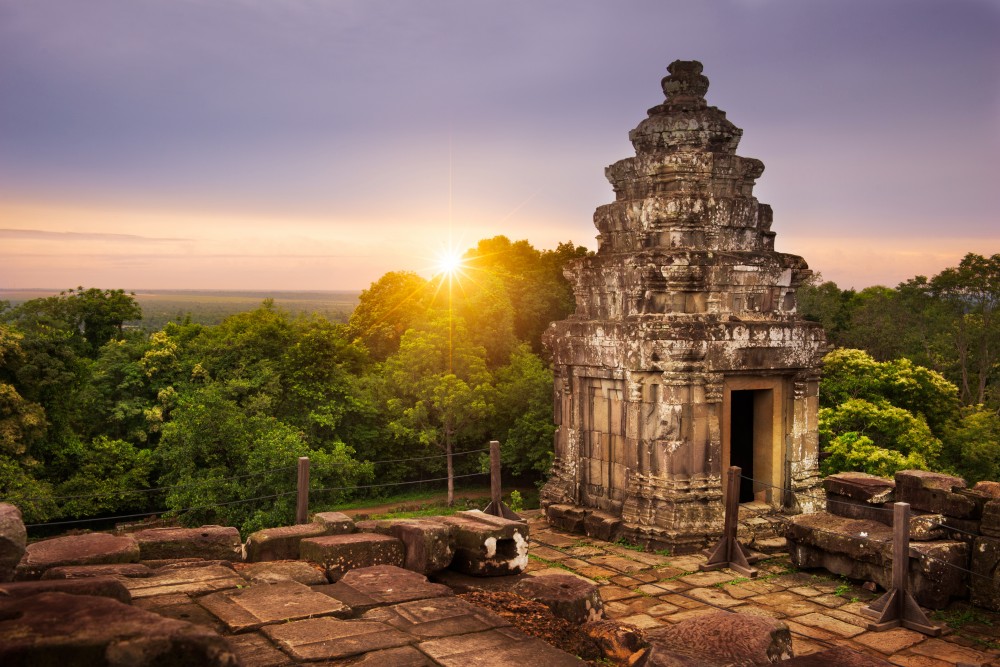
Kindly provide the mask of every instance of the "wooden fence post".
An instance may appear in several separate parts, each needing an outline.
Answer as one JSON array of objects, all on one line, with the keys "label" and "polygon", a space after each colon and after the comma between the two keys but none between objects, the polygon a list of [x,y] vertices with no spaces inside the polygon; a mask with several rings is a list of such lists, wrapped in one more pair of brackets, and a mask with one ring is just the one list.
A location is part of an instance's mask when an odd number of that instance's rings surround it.
[{"label": "wooden fence post", "polygon": [[306,524],[308,515],[309,493],[310,461],[308,457],[299,457],[297,469],[297,494],[296,517],[296,524]]},{"label": "wooden fence post", "polygon": [[500,445],[499,441],[490,440],[490,470],[491,492],[491,501],[484,510],[485,513],[504,518],[517,521],[521,520],[520,516],[511,510],[502,500],[501,477],[501,464]]},{"label": "wooden fence post", "polygon": [[757,560],[750,551],[738,542],[737,538],[741,468],[737,466],[731,466],[727,472],[727,483],[723,534],[716,546],[711,551],[707,562],[698,568],[702,571],[711,571],[727,567],[749,578],[754,578],[758,575],[758,571],[750,566],[750,559]]},{"label": "wooden fence post", "polygon": [[868,606],[859,611],[874,621],[868,624],[869,630],[882,631],[902,626],[932,636],[938,636],[941,632],[941,628],[932,624],[908,590],[910,504],[898,502],[894,504],[893,533],[892,588]]}]

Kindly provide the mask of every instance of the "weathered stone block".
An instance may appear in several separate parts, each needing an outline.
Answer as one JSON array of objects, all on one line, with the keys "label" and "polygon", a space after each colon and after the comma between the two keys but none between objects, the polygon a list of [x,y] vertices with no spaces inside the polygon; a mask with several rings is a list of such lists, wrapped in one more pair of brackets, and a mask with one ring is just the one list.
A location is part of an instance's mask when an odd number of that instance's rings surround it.
[{"label": "weathered stone block", "polygon": [[369,567],[350,570],[334,585],[314,587],[316,591],[329,595],[348,605],[356,616],[376,607],[432,598],[453,596],[452,590],[446,586],[429,582],[426,576],[403,568],[387,565]]},{"label": "weathered stone block", "polygon": [[877,521],[886,525],[891,525],[893,520],[893,511],[890,504],[881,505],[872,504],[862,500],[828,493],[826,497],[826,511],[833,515],[853,519]]},{"label": "weathered stone block", "polygon": [[584,527],[584,521],[588,512],[582,508],[569,505],[554,504],[548,506],[545,510],[546,516],[550,525],[561,530],[572,533],[583,533]]},{"label": "weathered stone block", "polygon": [[293,581],[307,585],[322,585],[327,583],[325,569],[321,567],[305,561],[295,560],[287,560],[285,561],[267,561],[256,563],[249,563],[241,569],[240,573],[248,582],[265,584],[286,581]]},{"label": "weathered stone block", "polygon": [[0,599],[25,597],[52,592],[65,594],[109,598],[129,605],[132,599],[128,590],[119,580],[108,577],[92,577],[84,579],[62,579],[16,582],[0,584]]},{"label": "weathered stone block", "polygon": [[18,579],[37,579],[47,570],[53,567],[72,565],[82,565],[137,562],[139,558],[139,546],[131,536],[117,536],[104,533],[87,533],[89,534],[59,537],[33,543],[26,547],[25,554],[17,568],[15,576]]},{"label": "weathered stone block", "polygon": [[1000,499],[1000,482],[996,481],[980,481],[975,484],[972,490],[994,499]]},{"label": "weathered stone block", "polygon": [[584,531],[586,535],[603,541],[614,542],[621,536],[623,524],[621,518],[599,511],[592,511],[587,514],[584,519]]},{"label": "weathered stone block", "polygon": [[330,616],[349,617],[351,612],[345,604],[327,595],[315,592],[305,585],[295,582],[286,581],[272,584],[257,584],[245,588],[212,593],[199,599],[199,604],[220,619],[230,631],[237,633],[257,629],[266,625],[315,617]]},{"label": "weathered stone block", "polygon": [[593,641],[600,650],[603,657],[617,664],[630,664],[630,658],[650,645],[644,632],[636,626],[614,620],[601,620],[584,624],[581,628],[582,632]]},{"label": "weathered stone block", "polygon": [[528,562],[527,547],[528,528],[526,522],[512,521],[473,510],[457,513],[451,516],[435,517],[436,520],[453,527],[454,533],[455,554],[451,567],[459,571],[478,576],[503,576],[523,572]]},{"label": "weathered stone block", "polygon": [[945,474],[919,470],[909,470],[907,471],[898,471],[895,476],[897,501],[909,503],[912,509],[964,519],[976,517],[977,503],[964,495],[956,492],[966,488],[965,479]]},{"label": "weathered stone block", "polygon": [[985,536],[996,537],[1000,537],[1000,499],[988,501],[984,506],[980,526],[980,532]]},{"label": "weathered stone block", "polygon": [[307,538],[300,541],[300,558],[324,565],[328,578],[332,581],[337,581],[349,570],[380,565],[391,565],[402,566],[404,559],[403,543],[398,539],[389,536],[369,533],[346,534]]},{"label": "weathered stone block", "polygon": [[16,567],[23,557],[26,546],[26,531],[20,510],[16,506],[6,503],[0,503],[0,582],[10,581],[13,577]]},{"label": "weathered stone block", "polygon": [[427,574],[449,567],[454,556],[454,548],[452,541],[453,527],[436,521],[421,519],[391,519],[376,521],[363,521],[356,524],[359,530],[391,536],[403,541],[405,553],[404,568]]},{"label": "weathered stone block", "polygon": [[422,640],[480,631],[511,625],[508,621],[489,611],[455,596],[447,596],[408,602],[373,609],[362,615],[361,620],[381,622],[405,632]]},{"label": "weathered stone block", "polygon": [[[267,626],[262,630],[273,642],[298,661],[336,661],[381,650],[403,647],[413,642],[413,638],[383,623],[353,620],[340,620],[328,617],[323,617]],[[390,665],[395,663],[391,661],[382,664]]]},{"label": "weathered stone block", "polygon": [[689,656],[698,656],[704,660],[716,661],[720,664],[749,664],[762,665],[777,662],[792,657],[792,638],[787,625],[774,619],[727,612],[717,612],[647,631],[647,637],[654,650],[663,649]]},{"label": "weathered stone block", "polygon": [[831,475],[823,479],[823,485],[828,495],[846,497],[873,505],[879,505],[894,501],[895,481],[865,473],[849,471]]},{"label": "weathered stone block", "polygon": [[75,579],[95,577],[108,577],[143,578],[153,575],[153,570],[143,564],[136,563],[72,566],[62,566],[49,569],[42,575],[41,580],[66,579]]},{"label": "weathered stone block", "polygon": [[974,573],[970,582],[970,600],[973,604],[1000,613],[1000,537],[977,537],[973,544],[970,569]]},{"label": "weathered stone block", "polygon": [[325,526],[327,535],[346,534],[356,532],[355,522],[346,514],[339,512],[321,512],[313,515],[312,521]]},{"label": "weathered stone block", "polygon": [[[801,568],[821,568],[855,579],[874,581],[884,588],[891,586],[892,548],[892,529],[875,522],[847,519],[823,513],[790,517],[788,521],[788,538],[791,545],[790,554],[793,564]],[[909,588],[919,604],[933,608],[943,608],[951,598],[964,596],[966,583],[963,572],[967,569],[969,545],[960,541],[931,541],[910,543],[911,557],[908,564]]]},{"label": "weathered stone block", "polygon": [[246,546],[246,561],[251,562],[256,562],[278,560],[297,560],[300,556],[300,543],[302,539],[334,534],[329,532],[326,524],[316,522],[310,523],[264,529],[251,534],[247,539]]},{"label": "weathered stone block", "polygon": [[243,561],[243,547],[239,532],[236,528],[213,525],[207,525],[196,528],[184,528],[176,527],[156,528],[139,531],[132,535],[139,545],[141,560],[154,560],[180,558],[201,558],[211,560]]},{"label": "weathered stone block", "polygon": [[600,621],[604,616],[603,603],[597,586],[572,575],[546,575],[527,577],[514,585],[510,591],[525,598],[545,604],[557,616],[576,624]]},{"label": "weathered stone block", "polygon": [[145,667],[173,665],[198,665],[208,667],[237,667],[238,661],[225,639],[213,631],[185,622],[167,618],[111,599],[58,593],[43,593],[35,596],[11,600],[0,600],[0,663],[8,667],[55,665],[66,667]]},{"label": "weathered stone block", "polygon": [[200,595],[220,590],[244,586],[247,582],[233,570],[230,563],[229,568],[217,565],[180,567],[175,569],[165,569],[155,572],[151,577],[123,579],[122,582],[129,590],[134,600],[172,594]]},{"label": "weathered stone block", "polygon": [[909,536],[910,540],[923,542],[942,539],[946,539],[948,532],[944,525],[945,519],[943,515],[937,514],[927,514],[925,515],[911,515],[909,523]]}]

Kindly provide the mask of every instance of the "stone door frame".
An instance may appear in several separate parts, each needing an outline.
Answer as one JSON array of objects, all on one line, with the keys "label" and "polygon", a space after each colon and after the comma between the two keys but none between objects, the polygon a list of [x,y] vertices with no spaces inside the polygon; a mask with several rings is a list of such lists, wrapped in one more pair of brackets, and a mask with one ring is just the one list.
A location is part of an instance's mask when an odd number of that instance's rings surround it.
[{"label": "stone door frame", "polygon": [[[727,375],[724,379],[723,388],[721,422],[721,458],[723,475],[731,464],[731,427],[732,391],[770,391],[770,420],[764,424],[755,421],[754,447],[753,458],[754,464],[753,477],[764,484],[754,484],[754,491],[758,499],[777,507],[782,496],[781,491],[784,487],[785,460],[787,455],[787,435],[789,431],[790,417],[787,401],[789,394],[789,378],[781,376]],[[755,403],[767,401],[767,396],[761,393],[760,398],[755,397]],[[761,439],[766,439],[771,446],[765,447]],[[755,404],[755,413],[764,412]],[[722,484],[724,495],[727,485]]]}]

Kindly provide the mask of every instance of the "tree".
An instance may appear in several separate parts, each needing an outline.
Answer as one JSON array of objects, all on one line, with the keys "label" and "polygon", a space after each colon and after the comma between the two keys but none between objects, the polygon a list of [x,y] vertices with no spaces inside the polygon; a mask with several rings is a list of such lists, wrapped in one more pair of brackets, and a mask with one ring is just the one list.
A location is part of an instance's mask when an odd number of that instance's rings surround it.
[{"label": "tree", "polygon": [[1000,338],[1000,320],[995,313],[1000,301],[1000,253],[989,258],[969,252],[957,266],[946,269],[930,280],[929,290],[949,306],[954,316],[952,335],[959,369],[961,397],[966,404],[984,404],[989,386],[995,383],[996,375],[1000,370],[997,363],[998,345]]},{"label": "tree", "polygon": [[555,425],[552,417],[553,385],[553,375],[548,366],[523,343],[511,354],[508,365],[496,371],[495,425],[493,431],[500,439],[502,461],[506,469],[517,475],[530,471],[545,474],[552,466]]},{"label": "tree", "polygon": [[484,422],[489,418],[494,397],[492,378],[485,362],[485,349],[472,343],[462,320],[442,318],[434,321],[422,330],[410,329],[403,335],[398,352],[387,360],[383,369],[387,398],[386,407],[390,430],[396,438],[424,447],[437,447],[444,451],[447,467],[449,507],[454,501],[454,455],[456,448],[467,448],[472,442],[485,442]]},{"label": "tree", "polygon": [[389,272],[361,293],[358,304],[349,318],[347,331],[350,339],[363,343],[375,360],[383,361],[397,350],[402,335],[417,322],[426,318],[427,311],[434,299],[434,288],[424,279],[412,272]]}]

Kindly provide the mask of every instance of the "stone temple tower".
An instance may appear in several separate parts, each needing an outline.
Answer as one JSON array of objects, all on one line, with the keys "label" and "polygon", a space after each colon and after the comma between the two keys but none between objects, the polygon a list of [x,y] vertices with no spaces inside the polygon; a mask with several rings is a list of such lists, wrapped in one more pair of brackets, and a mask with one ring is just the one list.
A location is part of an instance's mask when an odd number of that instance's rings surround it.
[{"label": "stone temple tower", "polygon": [[811,274],[803,258],[774,251],[771,207],[754,199],[752,187],[765,168],[761,161],[735,154],[742,132],[704,98],[709,82],[697,61],[674,61],[661,85],[666,97],[629,135],[637,154],[605,169],[617,197],[594,212],[599,248],[595,255],[577,260],[565,271],[575,288],[576,310],[570,318],[552,324],[544,336],[554,362],[556,438],[552,474],[541,495],[549,518],[560,524],[613,526],[612,532],[642,543],[681,551],[699,548],[721,531],[723,471],[735,464],[757,483],[743,480],[740,502],[757,501],[780,507],[791,496],[781,491],[809,489],[818,483],[817,419],[819,367],[826,345],[822,327],[796,316],[796,290]]}]

